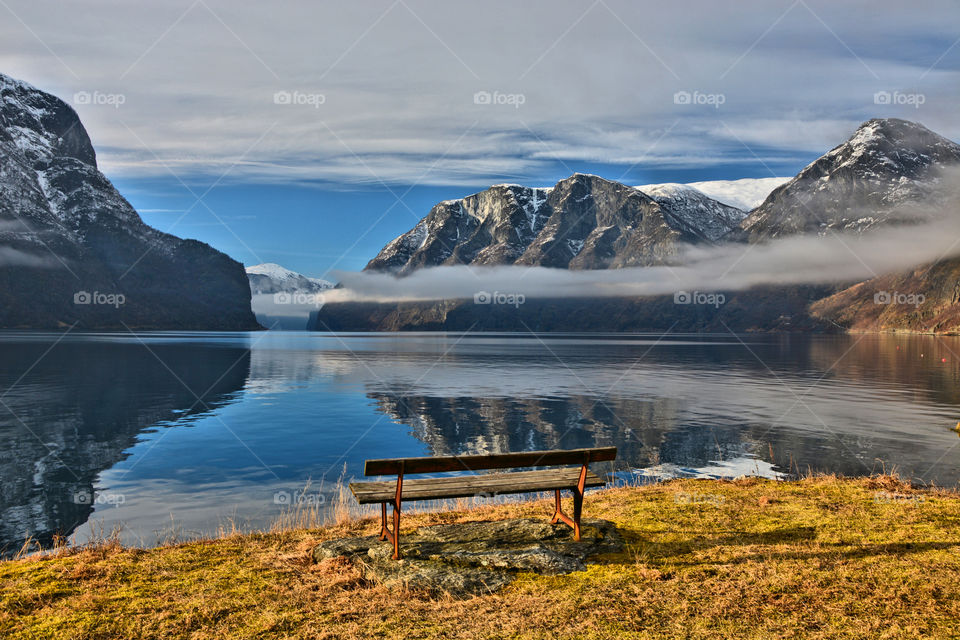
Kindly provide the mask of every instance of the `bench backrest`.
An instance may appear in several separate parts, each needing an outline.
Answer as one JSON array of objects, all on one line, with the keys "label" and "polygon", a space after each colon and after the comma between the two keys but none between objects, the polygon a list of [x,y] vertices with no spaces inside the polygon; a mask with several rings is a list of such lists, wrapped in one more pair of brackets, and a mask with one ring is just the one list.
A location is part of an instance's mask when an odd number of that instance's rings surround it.
[{"label": "bench backrest", "polygon": [[374,459],[365,461],[364,475],[371,476],[429,473],[435,473],[528,467],[570,465],[580,465],[603,461],[613,461],[616,457],[617,447],[603,447],[569,450],[556,450],[484,455],[473,455],[387,459]]}]

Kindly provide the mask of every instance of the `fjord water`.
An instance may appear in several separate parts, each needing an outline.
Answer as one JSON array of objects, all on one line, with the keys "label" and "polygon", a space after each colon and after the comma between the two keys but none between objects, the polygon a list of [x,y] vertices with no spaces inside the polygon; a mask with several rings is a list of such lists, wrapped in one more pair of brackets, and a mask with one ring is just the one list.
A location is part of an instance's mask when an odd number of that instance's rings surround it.
[{"label": "fjord water", "polygon": [[754,474],[777,477],[813,470],[855,475],[894,470],[917,481],[955,487],[960,479],[960,438],[952,429],[960,418],[960,338],[881,335],[653,335],[407,334],[235,333],[61,334],[0,332],[0,543],[9,553],[29,535],[46,544],[57,534],[72,535],[80,542],[122,523],[124,542],[150,545],[161,539],[216,533],[217,527],[263,528],[298,499],[329,505],[329,490],[340,476],[359,477],[366,458],[494,452],[613,445],[620,449],[618,461],[605,469],[621,479]]}]

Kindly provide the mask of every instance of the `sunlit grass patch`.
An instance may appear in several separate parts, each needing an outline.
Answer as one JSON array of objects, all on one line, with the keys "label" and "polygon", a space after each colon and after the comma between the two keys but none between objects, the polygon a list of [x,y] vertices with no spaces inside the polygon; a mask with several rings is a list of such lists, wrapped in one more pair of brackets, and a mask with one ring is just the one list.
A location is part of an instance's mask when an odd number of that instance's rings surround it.
[{"label": "sunlit grass patch", "polygon": [[[960,498],[955,492],[913,488],[890,476],[859,479],[814,477],[795,482],[749,479],[734,481],[681,480],[642,487],[616,488],[589,494],[584,515],[616,521],[628,543],[625,552],[600,557],[583,572],[551,577],[526,574],[497,594],[461,600],[387,588],[365,580],[360,569],[342,558],[312,564],[309,551],[326,538],[377,533],[376,519],[342,519],[331,527],[280,528],[264,534],[238,534],[145,550],[125,549],[113,544],[0,563],[0,636],[18,638],[364,638],[375,637],[686,638],[774,637],[851,638],[950,637],[960,635]],[[402,529],[458,521],[550,516],[552,505],[545,499],[408,515]]]}]

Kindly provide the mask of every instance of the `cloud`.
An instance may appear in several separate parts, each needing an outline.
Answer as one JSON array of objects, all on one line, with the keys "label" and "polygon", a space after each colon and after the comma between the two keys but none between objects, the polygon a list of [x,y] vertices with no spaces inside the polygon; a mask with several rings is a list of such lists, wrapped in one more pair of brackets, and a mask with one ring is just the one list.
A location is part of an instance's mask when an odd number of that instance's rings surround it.
[{"label": "cloud", "polygon": [[[719,166],[736,160],[769,163],[780,157],[763,151],[774,148],[792,158],[831,147],[863,120],[880,115],[911,117],[952,138],[960,135],[953,108],[960,96],[959,48],[947,53],[960,9],[948,1],[931,3],[921,13],[902,3],[741,3],[734,18],[725,6],[707,0],[657,7],[617,0],[591,5],[576,1],[515,3],[498,0],[473,6],[435,0],[240,4],[220,0],[130,3],[114,0],[60,7],[56,13],[28,0],[10,0],[8,7],[18,18],[1,21],[0,69],[68,99],[80,91],[124,94],[123,105],[76,104],[98,150],[102,167],[110,176],[219,175],[229,170],[226,181],[366,183],[485,184],[505,176],[534,180],[556,169],[557,163],[595,162],[680,167]],[[928,96],[922,110],[873,104],[876,90],[923,90]],[[674,103],[677,91],[724,94],[722,108]],[[474,103],[474,95],[482,91],[524,96],[523,105]],[[323,99],[274,101],[279,92]]]},{"label": "cloud", "polygon": [[539,267],[502,266],[494,267],[448,266],[422,269],[403,277],[371,272],[342,272],[335,275],[346,288],[332,291],[326,297],[328,302],[359,301],[407,301],[470,298],[482,291],[522,295],[528,298],[601,297],[628,297],[671,294],[680,291],[733,291],[760,285],[806,284],[857,281],[960,254],[960,225],[932,225],[890,229],[858,237],[817,237],[803,236],[773,241],[762,245],[729,245],[708,248],[687,247],[682,265],[670,266],[580,271]]},{"label": "cloud", "polygon": [[[13,266],[22,266],[42,268],[50,268],[56,266],[51,260],[15,249],[8,247],[0,247],[0,267]],[[3,226],[0,226],[1,231]]]}]

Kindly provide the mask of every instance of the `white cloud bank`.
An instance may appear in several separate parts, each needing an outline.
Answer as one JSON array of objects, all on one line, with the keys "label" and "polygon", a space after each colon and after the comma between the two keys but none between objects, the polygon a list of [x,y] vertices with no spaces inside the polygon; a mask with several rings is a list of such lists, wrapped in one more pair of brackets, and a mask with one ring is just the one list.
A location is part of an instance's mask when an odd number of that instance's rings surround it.
[{"label": "white cloud bank", "polygon": [[[706,0],[657,6],[627,0],[454,3],[431,0],[328,2],[236,3],[227,0],[59,3],[55,8],[28,0],[9,0],[0,7],[0,70],[71,100],[75,93],[123,96],[123,102],[91,99],[76,105],[96,144],[103,169],[111,176],[226,176],[226,180],[282,182],[320,180],[347,186],[367,182],[483,185],[504,178],[537,180],[547,166],[595,162],[656,167],[699,168],[746,161],[762,165],[826,150],[870,117],[894,115],[916,119],[950,138],[960,135],[954,107],[960,97],[960,46],[951,49],[960,8],[949,0],[929,2],[922,11],[902,2],[845,3],[754,0],[731,6]],[[923,107],[874,104],[875,91],[922,91]],[[678,91],[725,96],[721,106],[674,103]],[[523,95],[523,105],[474,103],[476,92]]]},{"label": "white cloud bank", "polygon": [[529,298],[602,297],[624,297],[672,294],[680,291],[703,292],[740,290],[759,285],[813,284],[857,281],[960,255],[960,216],[955,214],[949,218],[908,227],[889,227],[859,236],[796,236],[753,245],[732,244],[712,247],[691,246],[684,249],[682,265],[583,271],[537,267],[506,266],[490,267],[450,266],[421,269],[401,278],[385,273],[353,272],[336,274],[345,288],[324,293],[326,302],[359,301],[380,302],[470,298],[480,292],[520,295]]}]

